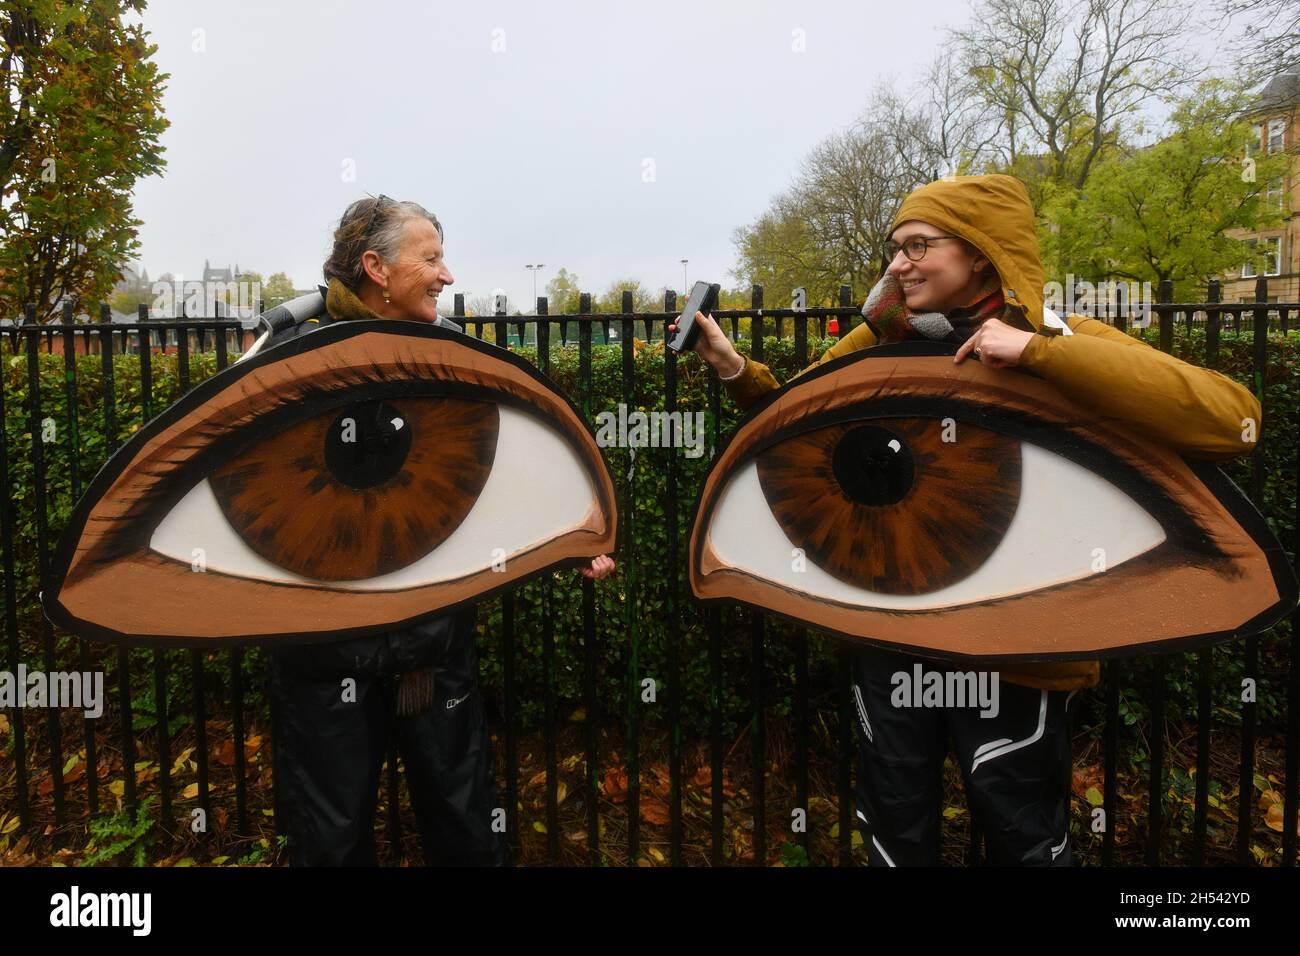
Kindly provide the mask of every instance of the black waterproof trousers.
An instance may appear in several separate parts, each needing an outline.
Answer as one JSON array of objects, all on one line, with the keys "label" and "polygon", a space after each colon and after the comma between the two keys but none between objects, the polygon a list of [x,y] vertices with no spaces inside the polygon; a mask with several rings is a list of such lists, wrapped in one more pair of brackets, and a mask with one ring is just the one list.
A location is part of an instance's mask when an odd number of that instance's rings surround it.
[{"label": "black waterproof trousers", "polygon": [[[474,644],[473,607],[393,633],[336,643],[280,648],[267,655],[273,721],[277,816],[287,836],[292,865],[376,865],[373,831],[380,772],[393,734],[401,757],[428,865],[501,865],[504,861],[504,809],[498,811],[483,703],[477,684],[477,660]],[[435,703],[423,713],[397,717],[395,691],[398,674],[433,666]]]},{"label": "black waterproof trousers", "polygon": [[938,866],[943,764],[951,736],[973,818],[986,836],[990,864],[1068,866],[1071,860],[1068,826],[1071,760],[1066,706],[1074,692],[1048,691],[998,681],[998,715],[982,718],[979,707],[896,707],[894,674],[912,674],[918,661],[926,671],[972,670],[898,653],[867,649],[855,652],[853,703],[860,746],[855,808],[871,866]]}]

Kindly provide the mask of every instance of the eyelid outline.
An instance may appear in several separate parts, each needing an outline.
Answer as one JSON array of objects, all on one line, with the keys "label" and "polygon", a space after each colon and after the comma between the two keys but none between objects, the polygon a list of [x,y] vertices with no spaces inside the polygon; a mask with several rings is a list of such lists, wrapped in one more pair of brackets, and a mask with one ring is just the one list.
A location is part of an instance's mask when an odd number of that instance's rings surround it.
[{"label": "eyelid outline", "polygon": [[[401,379],[343,386],[336,382],[323,386],[314,382],[304,385],[305,393],[292,399],[268,399],[267,410],[258,412],[253,423],[237,427],[222,423],[222,433],[196,451],[191,459],[165,476],[137,475],[123,482],[122,487],[111,486],[104,496],[137,494],[140,509],[121,519],[137,525],[147,523],[150,517],[175,505],[194,485],[223,464],[297,424],[367,401],[398,399],[420,399],[453,398],[485,401],[514,408],[556,430],[580,459],[586,458],[562,419],[537,411],[536,405],[524,397],[491,387],[440,379],[427,380]],[[86,558],[93,562],[112,560],[141,546],[141,542],[132,540],[133,534],[148,538],[141,530],[129,528],[102,532],[110,540]],[[186,438],[202,430],[218,427],[209,418],[181,435]],[[304,398],[316,400],[320,403],[307,408],[297,403]],[[321,372],[318,377],[329,379],[336,371]]]},{"label": "eyelid outline", "polygon": [[[1088,659],[1199,646],[1266,630],[1296,604],[1298,585],[1286,553],[1262,517],[1231,480],[1210,462],[1187,460],[1121,426],[1085,412],[1044,381],[1022,372],[994,371],[976,363],[952,364],[956,348],[945,343],[909,342],[867,348],[817,366],[760,399],[721,445],[695,501],[688,555],[688,577],[695,597],[705,603],[738,603],[863,644],[957,660],[1022,661]],[[984,396],[988,402],[982,417],[1013,426],[1007,433],[1080,464],[1079,458],[1100,457],[1140,480],[1140,488],[1116,486],[1150,512],[1153,491],[1179,513],[1153,516],[1170,536],[1163,544],[1116,567],[1148,566],[1169,555],[1199,552],[1203,565],[1249,563],[1263,587],[1260,559],[1264,561],[1275,600],[1265,599],[1248,620],[1220,630],[1124,643],[1095,642],[1087,648],[1006,653],[998,649],[996,634],[1017,627],[1012,610],[1056,592],[1096,585],[1117,571],[959,607],[925,610],[871,610],[814,597],[722,565],[708,546],[707,535],[715,506],[731,478],[767,447],[836,422],[900,416],[970,418],[971,396]],[[900,638],[910,621],[939,619],[981,624],[975,638],[969,632],[943,646],[910,644]],[[1201,504],[1198,514],[1177,503],[1168,489],[1178,486],[1187,499],[1189,473],[1202,486],[1191,493]],[[1214,530],[1229,532],[1225,547],[1215,545],[1203,519],[1212,517]],[[757,592],[763,603],[734,595],[733,583],[742,591]],[[915,414],[916,407],[944,408],[944,416]],[[1127,634],[1135,629],[1119,617],[1112,630]],[[1112,578],[1102,584],[1112,595],[1118,582]],[[1164,523],[1169,517],[1182,519],[1176,529]],[[1132,611],[1152,618],[1150,606]],[[1246,554],[1244,540],[1259,553]],[[1035,426],[1042,430],[1031,438],[1026,433]],[[856,388],[865,375],[872,384]],[[865,635],[866,622],[878,629]],[[935,385],[946,380],[943,395]],[[809,604],[819,620],[810,620]],[[1019,417],[1006,411],[1018,406]]]},{"label": "eyelid outline", "polygon": [[[109,458],[75,506],[56,547],[41,602],[51,623],[77,634],[129,646],[232,646],[271,640],[283,644],[322,639],[322,631],[264,633],[211,637],[129,633],[108,628],[72,613],[60,599],[65,590],[104,567],[98,544],[81,547],[92,521],[145,521],[158,509],[181,499],[194,485],[193,472],[212,464],[212,448],[185,445],[200,429],[216,427],[210,404],[224,395],[232,398],[214,419],[228,430],[238,427],[238,435],[221,444],[219,453],[227,458],[293,424],[357,402],[372,394],[384,397],[461,397],[488,400],[514,407],[552,428],[567,444],[590,478],[598,526],[572,530],[510,558],[510,565],[525,568],[517,573],[493,573],[505,581],[429,611],[372,625],[330,629],[331,640],[382,633],[495,596],[549,570],[578,565],[593,554],[613,551],[618,537],[614,486],[592,431],[573,401],[532,365],[498,346],[430,324],[397,320],[358,320],[332,323],[237,362],[199,384],[136,432]],[[432,378],[379,381],[340,391],[339,401],[328,408],[295,409],[294,396],[277,395],[266,379],[285,378],[298,386],[339,372],[340,366],[294,375],[291,360],[333,346],[348,348],[349,341],[370,334],[441,342],[459,352],[454,365],[400,352],[401,343],[394,343],[378,369],[441,375]],[[114,515],[95,515],[106,498],[129,494],[137,485],[164,482],[171,483],[164,493],[152,493],[138,511],[129,506]],[[565,551],[582,551],[542,565],[531,558],[538,549],[575,536],[591,541],[587,548],[565,547]],[[150,530],[107,533],[139,535],[147,544],[127,549],[127,557],[155,565],[179,563],[147,550]],[[458,585],[481,577],[482,570],[461,579],[386,593],[400,595]],[[365,597],[383,592],[351,592],[312,584],[310,591],[363,601]],[[207,572],[211,575],[253,585],[304,590],[302,586]],[[164,476],[128,473],[161,458],[172,470]],[[191,453],[182,466],[166,456],[167,450]]]}]

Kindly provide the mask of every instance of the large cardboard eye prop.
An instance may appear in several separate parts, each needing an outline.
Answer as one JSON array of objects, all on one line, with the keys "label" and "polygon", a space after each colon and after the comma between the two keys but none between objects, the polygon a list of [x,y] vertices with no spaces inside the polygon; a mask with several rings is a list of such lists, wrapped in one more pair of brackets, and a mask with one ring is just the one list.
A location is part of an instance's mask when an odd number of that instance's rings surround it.
[{"label": "large cardboard eye prop", "polygon": [[363,321],[332,324],[240,362],[199,386],[136,434],[106,464],[74,510],[60,543],[44,607],[53,623],[84,636],[131,642],[330,639],[376,633],[482,598],[545,571],[614,550],[616,531],[613,485],[592,433],[566,398],[524,360],[472,338],[414,322]]},{"label": "large cardboard eye prop", "polygon": [[743,602],[846,637],[935,656],[1039,660],[1080,658],[1228,639],[1264,630],[1296,604],[1297,582],[1280,544],[1236,486],[1213,465],[1189,461],[1067,401],[1052,385],[1025,374],[986,368],[973,360],[954,366],[951,347],[928,342],[865,349],[799,377],[750,412],[713,463],[697,503],[690,545],[690,583],[697,598]]}]

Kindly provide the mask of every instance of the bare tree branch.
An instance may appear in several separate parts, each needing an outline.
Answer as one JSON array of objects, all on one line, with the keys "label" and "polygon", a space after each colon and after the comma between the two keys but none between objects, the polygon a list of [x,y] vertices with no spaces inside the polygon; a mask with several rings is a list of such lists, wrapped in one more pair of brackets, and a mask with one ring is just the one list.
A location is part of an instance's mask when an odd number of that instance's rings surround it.
[{"label": "bare tree branch", "polygon": [[1176,95],[1198,74],[1181,50],[1187,27],[1176,0],[985,0],[976,7],[970,25],[951,34],[952,54],[976,84],[976,95],[995,107],[1001,119],[1001,150],[1012,162],[1025,151],[1046,157],[1048,178],[1080,187],[1096,161],[1132,127],[1142,107],[1155,98]]},{"label": "bare tree branch", "polygon": [[1271,78],[1279,74],[1300,71],[1300,4],[1293,0],[1224,0],[1223,11],[1224,22],[1237,22],[1243,26],[1243,33],[1230,47],[1231,55],[1239,64],[1247,82],[1254,84]]}]

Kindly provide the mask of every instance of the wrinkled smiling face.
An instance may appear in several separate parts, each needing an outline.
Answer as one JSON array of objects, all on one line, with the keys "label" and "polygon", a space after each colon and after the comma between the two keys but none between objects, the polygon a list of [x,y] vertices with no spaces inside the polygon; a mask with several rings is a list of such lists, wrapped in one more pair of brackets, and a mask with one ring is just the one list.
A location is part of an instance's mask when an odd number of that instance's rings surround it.
[{"label": "wrinkled smiling face", "polygon": [[438,296],[445,286],[453,284],[454,278],[445,264],[443,246],[437,230],[430,220],[421,217],[409,220],[405,226],[403,242],[396,260],[389,265],[387,290],[390,301],[388,317],[430,322],[438,319]]},{"label": "wrinkled smiling face", "polygon": [[[886,270],[898,279],[902,286],[907,307],[914,312],[947,312],[966,304],[979,289],[988,260],[978,253],[972,254],[960,239],[953,237],[930,242],[922,259],[913,262],[900,248]],[[910,220],[899,225],[890,238],[901,245],[917,237],[952,237],[950,232],[922,221]]]}]

